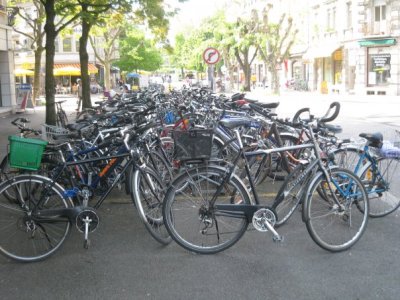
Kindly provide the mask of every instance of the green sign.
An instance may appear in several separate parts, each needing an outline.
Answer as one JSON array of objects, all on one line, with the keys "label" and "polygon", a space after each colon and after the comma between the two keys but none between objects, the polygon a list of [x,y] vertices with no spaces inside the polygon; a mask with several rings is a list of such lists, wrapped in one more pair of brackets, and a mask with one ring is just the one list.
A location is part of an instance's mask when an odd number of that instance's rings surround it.
[{"label": "green sign", "polygon": [[365,40],[359,41],[359,45],[362,47],[371,47],[384,46],[388,46],[395,45],[396,43],[396,39],[392,38],[388,39],[377,39]]}]

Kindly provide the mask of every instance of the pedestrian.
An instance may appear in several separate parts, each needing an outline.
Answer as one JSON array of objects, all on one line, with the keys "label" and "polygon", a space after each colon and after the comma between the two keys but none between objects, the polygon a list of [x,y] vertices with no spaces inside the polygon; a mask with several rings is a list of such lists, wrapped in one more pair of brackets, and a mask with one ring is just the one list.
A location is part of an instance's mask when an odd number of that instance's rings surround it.
[{"label": "pedestrian", "polygon": [[76,110],[77,111],[79,112],[82,104],[82,84],[80,79],[77,79],[76,84],[77,84],[78,100],[77,102],[78,106]]},{"label": "pedestrian", "polygon": [[256,83],[256,79],[257,81],[256,76],[254,73],[252,76],[251,74],[251,81],[253,89],[255,89]]}]

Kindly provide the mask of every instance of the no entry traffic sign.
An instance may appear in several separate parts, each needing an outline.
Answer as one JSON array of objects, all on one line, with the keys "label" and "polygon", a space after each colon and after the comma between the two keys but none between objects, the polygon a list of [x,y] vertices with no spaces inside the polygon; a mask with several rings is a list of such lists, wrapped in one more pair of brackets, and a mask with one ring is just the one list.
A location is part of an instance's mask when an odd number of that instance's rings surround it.
[{"label": "no entry traffic sign", "polygon": [[203,58],[206,63],[210,65],[212,65],[218,63],[220,59],[220,53],[217,49],[210,47],[203,52]]}]

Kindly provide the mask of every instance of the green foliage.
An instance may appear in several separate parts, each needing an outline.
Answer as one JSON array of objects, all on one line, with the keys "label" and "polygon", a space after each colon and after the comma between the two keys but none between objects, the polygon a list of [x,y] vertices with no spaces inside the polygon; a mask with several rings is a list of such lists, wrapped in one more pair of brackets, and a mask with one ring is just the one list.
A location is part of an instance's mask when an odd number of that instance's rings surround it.
[{"label": "green foliage", "polygon": [[120,59],[114,64],[117,66],[123,71],[128,71],[128,72],[137,70],[154,71],[160,68],[163,62],[161,50],[156,48],[154,40],[146,39],[145,34],[141,31],[134,27],[131,27],[126,30],[125,35],[122,39],[119,40],[119,45]]}]

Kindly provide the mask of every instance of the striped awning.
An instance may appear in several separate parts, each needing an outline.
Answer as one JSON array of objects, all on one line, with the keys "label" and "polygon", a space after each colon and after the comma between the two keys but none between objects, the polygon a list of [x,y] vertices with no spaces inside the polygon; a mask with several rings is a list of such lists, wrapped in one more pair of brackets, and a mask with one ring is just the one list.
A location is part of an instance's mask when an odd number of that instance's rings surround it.
[{"label": "striped awning", "polygon": [[[54,75],[57,76],[69,75],[74,76],[79,76],[81,75],[80,68],[80,64],[78,63],[72,63],[70,64],[54,64]],[[99,72],[98,71],[97,67],[93,64],[88,63],[88,68],[89,74],[96,74]]]}]

